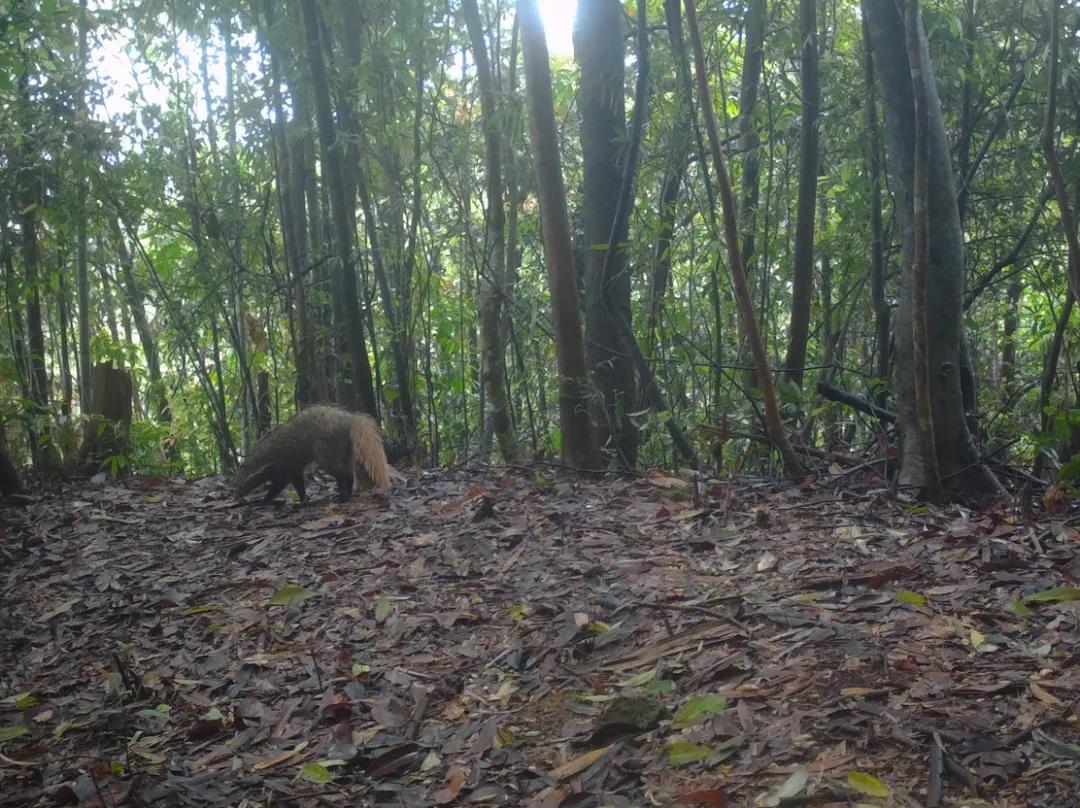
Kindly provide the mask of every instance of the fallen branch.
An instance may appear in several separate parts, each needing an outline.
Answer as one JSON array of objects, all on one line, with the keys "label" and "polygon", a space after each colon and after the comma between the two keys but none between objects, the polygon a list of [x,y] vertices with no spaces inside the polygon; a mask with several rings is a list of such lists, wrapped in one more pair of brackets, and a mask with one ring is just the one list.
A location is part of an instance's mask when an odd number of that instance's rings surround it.
[{"label": "fallen branch", "polygon": [[879,407],[862,398],[829,384],[822,380],[818,380],[816,387],[817,391],[823,398],[845,404],[857,410],[877,418],[884,423],[895,423],[899,417],[894,413]]}]

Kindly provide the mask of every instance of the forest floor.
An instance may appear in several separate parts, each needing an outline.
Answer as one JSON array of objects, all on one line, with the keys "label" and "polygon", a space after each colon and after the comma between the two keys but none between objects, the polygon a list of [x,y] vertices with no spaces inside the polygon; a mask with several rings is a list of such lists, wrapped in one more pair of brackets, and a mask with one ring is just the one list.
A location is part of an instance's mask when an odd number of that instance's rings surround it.
[{"label": "forest floor", "polygon": [[314,485],[309,503],[235,504],[224,480],[82,482],[0,512],[0,805],[336,806],[341,805],[688,806],[923,805],[939,776],[945,806],[1076,808],[1080,791],[1080,516],[916,509],[874,491],[831,484],[695,484],[665,476],[591,482],[475,476],[445,472],[413,475],[387,502],[363,493],[338,506],[327,484]]}]

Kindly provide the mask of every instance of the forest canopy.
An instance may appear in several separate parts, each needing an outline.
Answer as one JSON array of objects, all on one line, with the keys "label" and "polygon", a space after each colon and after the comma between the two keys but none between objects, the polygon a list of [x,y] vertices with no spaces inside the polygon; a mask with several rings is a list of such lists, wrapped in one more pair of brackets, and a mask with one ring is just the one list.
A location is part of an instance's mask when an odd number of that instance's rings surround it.
[{"label": "forest canopy", "polygon": [[333,401],[379,418],[392,460],[485,465],[555,459],[574,467],[692,466],[739,474],[792,474],[828,464],[865,467],[925,496],[998,494],[1011,486],[1080,475],[1080,352],[1074,310],[1080,284],[1076,213],[1080,200],[1080,8],[1057,0],[786,0],[625,2],[614,0],[260,0],[210,3],[4,0],[0,8],[0,408],[6,452],[44,477],[83,468],[192,476],[233,471],[257,437],[307,404]]}]

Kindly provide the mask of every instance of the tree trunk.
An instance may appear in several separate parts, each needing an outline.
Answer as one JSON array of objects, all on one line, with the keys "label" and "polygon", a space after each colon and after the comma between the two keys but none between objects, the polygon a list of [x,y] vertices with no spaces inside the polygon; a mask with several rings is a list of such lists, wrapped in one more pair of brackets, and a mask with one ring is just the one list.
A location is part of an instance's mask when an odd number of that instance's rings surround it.
[{"label": "tree trunk", "polygon": [[119,260],[129,307],[146,361],[149,386],[149,394],[148,398],[158,420],[163,423],[171,421],[171,412],[162,379],[157,339],[150,326],[146,314],[144,297],[136,279],[132,257],[122,233],[119,221],[115,216],[109,220]]},{"label": "tree trunk", "polygon": [[486,232],[478,286],[478,300],[481,350],[483,357],[483,380],[489,417],[504,460],[511,464],[516,458],[513,427],[510,418],[506,389],[506,368],[504,344],[500,337],[505,293],[505,216],[503,196],[502,147],[497,107],[497,95],[492,74],[482,22],[476,0],[463,0],[462,6],[473,49],[481,98],[485,148],[486,178]]},{"label": "tree trunk", "polygon": [[[622,178],[621,150],[626,137],[625,114],[623,19],[620,0],[592,0],[579,4],[574,28],[575,54],[580,67],[579,107],[581,116],[584,234],[586,249],[586,352],[598,395],[594,407],[600,445],[610,449],[619,463],[630,468],[636,463],[639,437],[629,414],[638,409],[638,398],[633,363],[621,348],[616,317],[632,322],[630,299],[631,283],[622,246],[628,236],[625,221],[613,232]],[[605,256],[610,242],[616,248],[605,268]]]},{"label": "tree trunk", "polygon": [[59,370],[61,375],[62,395],[60,405],[61,415],[66,418],[71,415],[74,395],[73,379],[69,360],[70,354],[70,298],[65,271],[60,271],[57,293],[58,297],[58,312],[60,344]]},{"label": "tree trunk", "polygon": [[559,382],[559,403],[563,458],[567,464],[579,469],[593,469],[598,465],[595,438],[588,414],[589,390],[578,303],[578,297],[555,119],[548,52],[536,0],[517,0],[517,11],[521,32],[532,141],[548,283],[552,303]]},{"label": "tree trunk", "polygon": [[801,76],[802,110],[800,145],[799,180],[792,285],[792,299],[788,346],[785,364],[787,378],[798,386],[802,385],[806,361],[813,288],[815,214],[818,177],[818,120],[820,108],[820,94],[816,8],[818,0],[800,0]]},{"label": "tree trunk", "polygon": [[1023,289],[1020,277],[1015,275],[1009,282],[1006,295],[1006,309],[1003,321],[1001,363],[1001,399],[1005,407],[1011,408],[1017,380],[1017,334],[1020,318],[1020,303]]},{"label": "tree trunk", "polygon": [[1058,204],[1061,224],[1067,244],[1068,264],[1068,284],[1074,297],[1080,302],[1080,237],[1077,233],[1076,221],[1065,178],[1056,149],[1056,105],[1059,68],[1059,16],[1060,0],[1050,0],[1050,40],[1048,92],[1042,137],[1042,149],[1049,171]]},{"label": "tree trunk", "polygon": [[303,163],[295,159],[293,150],[302,150],[302,141],[298,138],[289,138],[289,131],[296,128],[295,109],[292,128],[287,123],[281,91],[281,48],[274,42],[275,13],[273,0],[263,0],[265,28],[260,31],[270,66],[271,80],[271,98],[274,118],[270,125],[276,156],[276,171],[283,246],[292,287],[293,302],[299,333],[294,345],[295,365],[297,374],[295,397],[300,407],[316,402],[315,361],[315,340],[310,306],[308,300],[306,274],[306,225],[304,208],[303,177],[295,169]]},{"label": "tree trunk", "polygon": [[788,437],[781,417],[774,383],[760,330],[754,310],[739,242],[734,196],[725,162],[707,77],[704,53],[697,21],[696,0],[685,0],[687,25],[694,51],[695,70],[699,95],[719,185],[726,243],[733,287],[741,322],[748,339],[753,358],[765,413],[765,425],[770,439],[780,453],[785,471],[791,475],[801,475],[804,471],[803,463],[795,452]]},{"label": "tree trunk", "polygon": [[[79,111],[79,147],[75,152],[81,159],[75,160],[78,168],[77,187],[76,279],[77,299],[79,390],[80,409],[83,414],[90,412],[92,407],[92,393],[90,383],[91,362],[90,339],[90,309],[87,258],[88,245],[86,200],[87,194],[87,180],[86,173],[87,159],[85,138],[80,136],[88,122],[88,116],[86,111],[84,78],[79,77],[76,103]],[[88,62],[87,26],[87,0],[80,0],[78,30],[79,61],[85,75]]]},{"label": "tree trunk", "polygon": [[[410,358],[412,354],[408,324],[411,311],[409,284],[403,276],[392,286],[377,223],[376,208],[368,187],[368,180],[362,164],[362,156],[357,146],[363,136],[360,104],[350,95],[341,123],[351,145],[347,151],[352,165],[350,175],[358,192],[365,223],[365,232],[370,246],[373,269],[391,336],[390,352],[395,374],[396,399],[389,408],[406,443],[413,447],[417,440],[417,419],[413,396],[413,384]],[[362,12],[357,0],[346,0],[341,5],[344,24],[343,51],[351,76],[358,80],[361,66]],[[422,81],[423,68],[417,63],[415,67]],[[419,164],[419,155],[413,155]],[[422,94],[422,86],[416,90]]]},{"label": "tree trunk", "polygon": [[[664,301],[670,281],[673,258],[672,244],[675,227],[675,218],[679,193],[686,170],[692,142],[692,100],[688,93],[690,84],[680,79],[675,95],[677,110],[674,124],[668,138],[669,147],[668,165],[661,185],[656,242],[653,251],[653,265],[651,274],[645,330],[645,353],[652,354],[656,347]],[[684,53],[680,0],[665,0],[665,13],[669,37],[680,74],[682,60],[679,54]]]},{"label": "tree trunk", "polygon": [[[1001,488],[991,473],[979,463],[979,456],[966,424],[960,376],[964,250],[948,144],[933,74],[925,72],[928,154],[928,189],[927,344],[929,353],[930,399],[938,468],[947,489],[963,496],[999,495]],[[912,269],[915,252],[915,230],[913,212],[915,121],[912,76],[905,44],[905,22],[894,0],[865,0],[868,31],[886,117],[890,160],[903,239],[905,265],[896,328],[896,373],[902,449],[900,484],[925,489],[931,482],[933,459],[926,459],[916,426],[913,324],[915,313]],[[917,37],[923,65],[930,65],[922,24],[917,22]]]},{"label": "tree trunk", "polygon": [[34,412],[36,438],[31,447],[34,468],[40,473],[51,476],[59,470],[59,460],[52,444],[49,423],[50,384],[45,360],[46,352],[42,318],[41,293],[41,258],[37,230],[37,219],[40,209],[37,172],[24,165],[20,173],[23,276],[25,280],[27,344],[29,356],[29,390]]},{"label": "tree trunk", "polygon": [[337,286],[341,305],[340,331],[344,337],[342,354],[348,361],[349,393],[344,403],[374,415],[377,411],[374,389],[360,311],[354,249],[355,235],[350,216],[351,196],[347,190],[340,148],[336,141],[336,128],[333,115],[317,9],[315,0],[301,0],[308,60],[313,86],[323,169],[323,180],[328,186],[331,198],[331,209],[340,276]]},{"label": "tree trunk", "polygon": [[905,11],[905,39],[913,92],[914,140],[913,173],[911,190],[913,243],[911,264],[912,288],[911,316],[912,326],[912,358],[916,441],[923,459],[923,479],[920,485],[921,497],[932,502],[938,502],[943,498],[930,393],[930,364],[927,317],[927,280],[930,258],[929,191],[929,144],[926,82],[924,72],[929,61],[922,58],[919,36],[920,16],[917,0],[907,0]]},{"label": "tree trunk", "polygon": [[871,299],[875,320],[875,364],[876,388],[874,398],[878,407],[885,408],[888,403],[888,381],[890,377],[891,339],[891,311],[886,295],[886,268],[884,256],[884,228],[882,215],[881,140],[873,55],[867,28],[866,0],[861,0],[865,88],[865,115],[867,127],[866,157],[868,174],[871,239],[870,274]]},{"label": "tree trunk", "polygon": [[88,473],[93,473],[111,465],[114,472],[124,466],[120,461],[126,458],[130,450],[130,430],[132,418],[132,381],[130,372],[112,367],[111,363],[100,363],[93,369],[91,400],[95,403],[84,428],[84,437],[80,455],[80,463]]}]

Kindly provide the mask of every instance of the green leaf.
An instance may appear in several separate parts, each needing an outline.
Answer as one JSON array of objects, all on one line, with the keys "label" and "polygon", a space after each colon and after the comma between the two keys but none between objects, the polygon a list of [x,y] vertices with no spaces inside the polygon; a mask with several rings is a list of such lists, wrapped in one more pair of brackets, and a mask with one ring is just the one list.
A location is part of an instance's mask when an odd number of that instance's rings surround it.
[{"label": "green leaf", "polygon": [[896,599],[901,602],[918,607],[922,607],[926,606],[927,601],[926,597],[916,592],[902,590],[895,593]]},{"label": "green leaf", "polygon": [[26,692],[13,697],[13,704],[16,709],[22,710],[29,709],[35,706],[39,703],[35,696],[31,692]]},{"label": "green leaf", "polygon": [[651,668],[644,671],[633,676],[621,684],[625,687],[642,687],[655,679],[657,672],[655,668]]},{"label": "green leaf", "polygon": [[847,777],[847,784],[849,788],[855,791],[869,796],[886,798],[890,796],[891,792],[889,788],[882,782],[876,778],[868,774],[856,771],[851,771]]},{"label": "green leaf", "polygon": [[1069,602],[1080,600],[1080,588],[1069,585],[1065,585],[1034,594],[1029,596],[1024,599],[1025,603],[1060,603]]},{"label": "green leaf", "polygon": [[383,624],[391,613],[392,608],[391,603],[387,595],[384,593],[379,595],[378,599],[376,603],[374,617],[377,624]]},{"label": "green leaf", "polygon": [[666,754],[668,763],[673,766],[682,766],[701,761],[713,755],[713,749],[707,746],[684,740],[677,740],[667,746]]},{"label": "green leaf", "polygon": [[1032,612],[1021,600],[1012,600],[1007,607],[1007,610],[1020,617],[1026,618],[1032,616]]},{"label": "green leaf", "polygon": [[770,803],[776,805],[782,800],[794,797],[800,794],[805,788],[808,782],[809,776],[808,768],[800,765],[788,778],[776,793]]},{"label": "green leaf", "polygon": [[303,765],[300,770],[300,776],[311,782],[321,784],[331,782],[334,776],[332,772],[325,766],[319,763],[309,763]]},{"label": "green leaf", "polygon": [[290,607],[294,606],[316,595],[316,593],[303,587],[296,585],[290,585],[281,589],[274,593],[270,600],[270,605]]},{"label": "green leaf", "polygon": [[719,714],[726,708],[726,697],[717,695],[705,695],[692,697],[677,711],[671,724],[676,728],[682,728],[696,721]]},{"label": "green leaf", "polygon": [[645,685],[643,689],[646,693],[661,695],[673,692],[675,683],[671,680],[661,679],[657,679]]},{"label": "green leaf", "polygon": [[0,727],[0,743],[3,743],[28,733],[28,728],[21,725],[9,725]]}]

